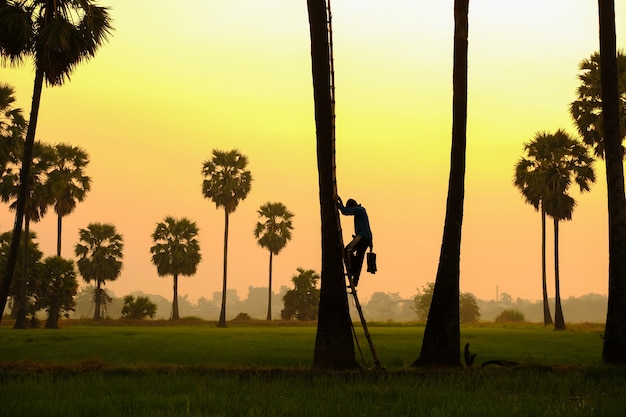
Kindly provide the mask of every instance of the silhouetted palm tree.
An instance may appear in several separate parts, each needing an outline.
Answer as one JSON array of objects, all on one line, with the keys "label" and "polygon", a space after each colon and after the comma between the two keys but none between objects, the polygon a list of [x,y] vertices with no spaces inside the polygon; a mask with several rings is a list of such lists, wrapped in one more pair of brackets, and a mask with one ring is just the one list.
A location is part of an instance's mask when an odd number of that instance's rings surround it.
[{"label": "silhouetted palm tree", "polygon": [[549,304],[547,289],[546,258],[546,214],[542,199],[544,185],[542,169],[542,161],[547,157],[544,152],[543,141],[533,140],[523,145],[528,157],[523,157],[516,163],[515,172],[514,184],[521,192],[525,200],[541,213],[542,235],[542,241],[541,250],[543,313],[545,326],[553,324]]},{"label": "silhouetted palm tree", "polygon": [[62,223],[62,218],[72,213],[76,207],[78,202],[82,202],[86,197],[87,192],[90,190],[91,178],[83,173],[89,162],[88,153],[79,147],[73,146],[66,144],[56,144],[55,149],[56,158],[50,173],[51,180],[56,186],[54,198],[54,210],[58,217],[57,224],[57,256],[61,257]]},{"label": "silhouetted palm tree", "polygon": [[[28,182],[29,188],[25,206],[24,232],[26,237],[30,237],[30,221],[37,222],[41,220],[53,202],[54,185],[50,180],[49,174],[51,165],[54,161],[54,149],[48,145],[35,142],[33,151],[32,164],[29,174]],[[0,198],[4,203],[13,200],[9,207],[12,210],[16,210],[21,181],[22,161],[7,167],[0,181]],[[23,260],[21,288],[17,314],[14,329],[26,329],[27,299],[28,290],[27,285],[28,268],[27,263],[29,245],[27,241],[23,255]]]},{"label": "silhouetted palm tree", "polygon": [[259,208],[257,212],[263,221],[257,222],[254,231],[254,235],[257,241],[260,246],[269,250],[269,281],[268,304],[267,320],[272,320],[271,308],[272,304],[272,271],[273,255],[277,255],[286,245],[291,238],[292,223],[293,213],[290,212],[283,203],[277,202],[268,202]]},{"label": "silhouetted palm tree", "polygon": [[180,320],[178,305],[178,275],[190,276],[195,274],[201,258],[199,243],[197,237],[199,230],[195,222],[192,222],[186,218],[176,219],[168,215],[163,222],[158,223],[151,237],[155,243],[150,249],[152,255],[151,260],[157,268],[159,276],[173,275],[173,298],[171,319]]},{"label": "silhouetted palm tree", "polygon": [[25,140],[20,192],[17,199],[16,212],[11,250],[0,286],[0,313],[4,310],[16,262],[28,191],[27,181],[31,167],[41,96],[44,80],[51,86],[63,85],[77,65],[93,57],[98,49],[106,40],[112,29],[107,8],[98,6],[92,0],[58,0],[52,1],[30,0],[0,2],[0,53],[0,63],[20,64],[26,58],[32,58],[35,68],[35,75],[30,114]]},{"label": "silhouetted palm tree", "polygon": [[95,308],[94,319],[98,321],[101,317],[102,287],[107,281],[113,281],[118,278],[121,273],[122,268],[123,250],[124,245],[122,236],[118,234],[114,225],[105,223],[91,223],[84,229],[79,229],[79,235],[80,241],[75,246],[75,255],[80,258],[77,261],[78,269],[85,282],[89,283],[92,281],[96,281],[95,296]]},{"label": "silhouetted palm tree", "polygon": [[222,303],[218,327],[226,327],[226,308],[227,274],[228,235],[229,225],[229,215],[235,211],[240,201],[246,198],[251,189],[252,175],[246,168],[248,163],[247,157],[235,149],[227,152],[214,149],[212,158],[203,163],[202,174],[204,178],[202,185],[203,196],[216,204],[216,208],[224,208],[225,217],[223,263],[223,280]]},{"label": "silhouetted palm tree", "polygon": [[337,193],[334,170],[335,165],[334,106],[330,50],[330,43],[328,26],[329,14],[328,6],[325,0],[307,0],[311,43],[312,73],[317,147],[317,154],[321,224],[321,250],[322,254],[321,265],[321,284],[318,323],[313,362],[313,367],[329,369],[347,369],[360,367],[356,361],[351,322],[348,306],[345,277],[343,273],[342,247],[338,223],[338,214],[335,199]]},{"label": "silhouetted palm tree", "polygon": [[[570,111],[579,132],[586,144],[593,147],[595,155],[604,158],[604,136],[602,102],[602,93],[600,67],[601,58],[599,53],[595,52],[587,59],[582,60],[579,65],[581,73],[578,77],[581,83],[577,89],[577,99],[570,104]],[[620,124],[620,142],[626,135],[626,56],[622,51],[617,51],[618,89],[618,108]]]},{"label": "silhouetted palm tree", "polygon": [[624,188],[623,156],[625,151],[622,146],[623,132],[620,126],[620,95],[618,85],[618,66],[616,55],[615,8],[614,0],[598,0],[599,10],[602,106],[604,132],[609,224],[609,298],[602,356],[604,363],[619,364],[626,364],[626,292],[626,198]]},{"label": "silhouetted palm tree", "polygon": [[468,20],[469,0],[454,0],[454,17],[455,23],[454,40],[453,87],[453,112],[451,162],[445,220],[440,256],[431,306],[425,330],[420,355],[412,366],[431,365],[460,366],[460,315],[459,306],[460,254],[464,193],[466,146],[467,100]]}]

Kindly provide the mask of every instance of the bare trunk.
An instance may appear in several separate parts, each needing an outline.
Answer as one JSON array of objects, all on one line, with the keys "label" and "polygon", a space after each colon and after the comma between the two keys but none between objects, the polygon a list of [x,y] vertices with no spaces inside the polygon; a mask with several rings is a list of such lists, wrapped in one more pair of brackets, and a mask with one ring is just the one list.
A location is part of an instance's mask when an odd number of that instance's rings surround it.
[{"label": "bare trunk", "polygon": [[180,319],[179,315],[178,300],[178,278],[177,274],[173,274],[173,292],[172,313],[172,320],[178,320]]},{"label": "bare trunk", "polygon": [[455,0],[454,7],[455,28],[454,35],[453,102],[453,116],[451,162],[445,221],[440,256],[434,290],[420,354],[412,366],[461,366],[459,293],[460,269],[460,254],[464,193],[466,145],[467,103],[468,15],[469,0]]},{"label": "bare trunk", "polygon": [[94,320],[100,320],[101,318],[101,305],[102,301],[101,296],[101,281],[98,277],[97,282],[95,298],[95,305]]},{"label": "bare trunk", "polygon": [[544,326],[552,325],[553,323],[550,310],[547,290],[546,257],[546,215],[545,210],[543,207],[543,201],[541,204],[542,230],[542,286],[543,304]]},{"label": "bare trunk", "polygon": [[559,221],[556,219],[554,219],[554,249],[555,283],[555,330],[566,330],[566,327],[563,315],[560,294],[560,281],[559,258]]},{"label": "bare trunk", "polygon": [[61,258],[61,251],[62,231],[62,216],[58,214],[57,225],[57,256]]},{"label": "bare trunk", "polygon": [[29,236],[29,228],[30,222],[27,214],[25,217],[25,223],[23,256],[22,277],[21,277],[19,293],[20,293],[18,302],[16,320],[13,327],[15,329],[26,329],[26,321],[28,298],[28,258]]},{"label": "bare trunk", "polygon": [[272,311],[271,313],[272,305],[272,269],[273,253],[270,249],[269,266],[269,282],[268,299],[268,303],[267,320],[270,321],[272,320]]},{"label": "bare trunk", "polygon": [[20,186],[17,201],[15,219],[11,244],[6,266],[0,286],[0,322],[2,317],[10,290],[17,260],[25,211],[25,207],[28,196],[28,180],[32,163],[32,156],[40,103],[41,96],[43,85],[44,74],[42,70],[37,69],[35,77],[32,102],[29,122],[24,145],[24,154],[22,160],[22,166],[20,174]]},{"label": "bare trunk", "polygon": [[222,298],[220,315],[217,327],[221,327],[223,328],[227,327],[226,322],[226,302],[227,280],[227,262],[228,240],[229,218],[229,214],[225,209],[225,222],[224,237],[223,260],[223,283]]},{"label": "bare trunk", "polygon": [[626,364],[626,294],[626,200],[624,189],[623,157],[624,153],[621,141],[619,115],[618,75],[616,52],[615,9],[614,0],[599,0],[600,54],[600,61],[602,96],[602,108],[604,131],[609,227],[609,279],[607,316],[602,356],[604,362],[614,364]]}]

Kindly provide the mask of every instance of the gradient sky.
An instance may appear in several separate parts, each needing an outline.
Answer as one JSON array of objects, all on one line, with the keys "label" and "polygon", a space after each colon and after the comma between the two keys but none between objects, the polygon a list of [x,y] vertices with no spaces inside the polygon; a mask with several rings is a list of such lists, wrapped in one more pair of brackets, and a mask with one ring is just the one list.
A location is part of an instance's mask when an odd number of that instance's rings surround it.
[{"label": "gradient sky", "polygon": [[[77,68],[68,84],[43,91],[37,138],[48,143],[64,142],[83,147],[92,157],[87,172],[93,179],[92,192],[64,222],[62,256],[72,257],[79,230],[92,222],[112,222],[125,239],[123,275],[106,286],[119,297],[136,290],[172,297],[172,278],[158,276],[150,260],[151,233],[164,216],[185,217],[198,223],[203,259],[195,276],[179,279],[179,294],[194,300],[222,290],[223,212],[201,196],[201,166],[214,149],[236,149],[248,156],[254,181],[251,193],[231,217],[228,286],[245,299],[249,286],[267,287],[269,253],[257,245],[253,235],[258,208],[267,201],[281,201],[295,214],[293,239],[274,261],[274,291],[288,284],[297,267],[320,271],[320,225],[308,21],[305,0],[183,0],[173,3],[123,0],[99,1],[110,9],[116,31],[93,59]],[[375,292],[397,292],[409,298],[436,275],[445,212],[451,136],[453,1],[401,0],[333,0],[336,79],[338,188],[343,199],[354,198],[368,209],[378,260],[378,274],[364,274],[359,287],[362,302]],[[585,0],[474,0],[470,1],[469,72],[466,191],[461,261],[461,289],[484,299],[495,299],[496,291],[531,300],[541,299],[541,218],[512,185],[514,165],[523,152],[523,144],[539,131],[575,130],[568,112],[577,85],[578,63],[598,49],[597,1]],[[561,224],[561,297],[608,292],[607,216],[604,163],[596,163],[597,183],[585,196],[572,192],[578,203],[572,221]],[[19,105],[28,117],[33,79],[32,64],[16,69],[0,68],[0,80],[15,86]],[[31,224],[45,257],[55,253],[56,223],[53,211],[40,224]],[[616,2],[618,48],[626,48],[626,3]],[[0,211],[0,231],[11,230],[14,218],[6,207]],[[548,257],[549,296],[554,296],[551,248]],[[353,224],[350,217],[342,223],[347,241]]]}]

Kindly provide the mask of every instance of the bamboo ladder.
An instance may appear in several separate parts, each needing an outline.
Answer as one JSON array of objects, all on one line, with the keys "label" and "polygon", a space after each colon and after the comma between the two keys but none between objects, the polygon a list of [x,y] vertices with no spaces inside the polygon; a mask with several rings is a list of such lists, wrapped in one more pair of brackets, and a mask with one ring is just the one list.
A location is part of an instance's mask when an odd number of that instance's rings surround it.
[{"label": "bamboo ladder", "polygon": [[[326,4],[327,18],[327,28],[329,52],[330,86],[330,91],[332,118],[332,126],[331,130],[332,138],[332,169],[333,187],[334,195],[338,195],[337,189],[336,170],[335,126],[335,86],[333,49],[332,18],[330,0],[325,0]],[[348,269],[347,260],[347,255],[345,249],[339,212],[336,210],[336,216],[342,255],[342,260],[344,275],[348,281],[347,289],[350,289],[350,294],[352,294],[360,319],[376,368],[377,369],[382,369],[381,365],[364,316],[362,310],[354,283],[353,276]],[[365,362],[363,356],[354,327],[351,322],[353,334],[363,361]]]}]

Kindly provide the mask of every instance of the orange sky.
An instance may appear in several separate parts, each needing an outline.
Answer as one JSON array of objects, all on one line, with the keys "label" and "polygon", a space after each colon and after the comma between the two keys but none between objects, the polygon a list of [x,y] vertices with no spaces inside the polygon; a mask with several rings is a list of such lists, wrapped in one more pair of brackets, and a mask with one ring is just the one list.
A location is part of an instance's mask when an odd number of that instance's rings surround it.
[{"label": "orange sky", "polygon": [[[87,171],[94,183],[86,201],[64,220],[64,256],[72,256],[79,229],[94,221],[114,223],[126,242],[122,277],[106,286],[119,296],[137,290],[171,297],[172,279],[159,277],[150,261],[151,232],[165,216],[186,217],[199,224],[203,260],[196,275],[180,279],[179,293],[195,300],[221,290],[223,213],[201,195],[201,166],[214,149],[238,149],[249,157],[254,182],[251,193],[230,218],[229,283],[245,299],[248,286],[267,286],[268,252],[257,246],[252,233],[259,207],[267,201],[281,201],[295,214],[293,239],[274,261],[274,290],[288,284],[297,267],[320,270],[320,229],[308,25],[305,1],[179,0],[175,6],[146,8],[145,2],[100,1],[110,7],[116,31],[93,60],[79,67],[65,86],[44,89],[37,138],[48,143],[66,142],[85,148],[92,159]],[[367,207],[374,233],[379,273],[364,276],[359,287],[363,302],[376,291],[396,292],[407,298],[435,277],[443,227],[451,135],[452,1],[386,0],[333,0],[336,81],[338,187],[344,199],[352,197]],[[466,191],[461,268],[461,289],[484,299],[494,299],[497,291],[532,300],[540,299],[540,218],[512,185],[513,166],[536,131],[563,129],[575,132],[566,107],[574,99],[578,62],[598,49],[597,2],[584,0],[525,1],[484,0],[470,2],[468,133]],[[607,292],[607,226],[604,164],[597,163],[598,182],[588,195],[573,194],[578,202],[572,221],[561,225],[561,297]],[[19,104],[28,116],[34,71],[29,65],[16,69],[0,68],[0,81],[14,85]],[[54,254],[56,226],[53,214],[33,226],[45,256]],[[626,5],[616,2],[618,48],[626,46]],[[0,231],[11,230],[14,216],[5,209],[0,211]],[[343,230],[349,233],[352,219],[346,219]],[[554,294],[549,260],[550,296]]]}]

